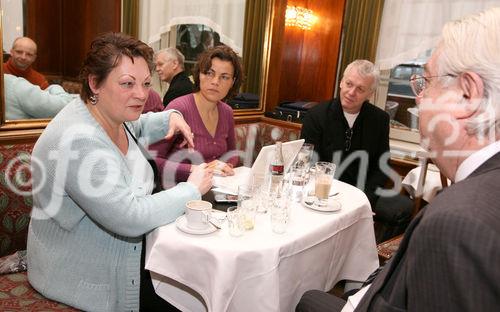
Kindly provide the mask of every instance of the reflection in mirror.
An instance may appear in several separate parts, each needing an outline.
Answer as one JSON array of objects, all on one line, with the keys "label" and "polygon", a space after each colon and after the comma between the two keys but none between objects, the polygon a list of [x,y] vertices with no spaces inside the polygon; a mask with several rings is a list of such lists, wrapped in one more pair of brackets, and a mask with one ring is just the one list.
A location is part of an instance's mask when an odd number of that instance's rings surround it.
[{"label": "reflection in mirror", "polygon": [[[175,26],[174,34],[176,39],[176,47],[185,57],[184,67],[187,74],[191,77],[198,58],[201,53],[215,46],[224,45],[228,45],[221,40],[220,34],[204,24],[182,24]],[[234,109],[255,109],[259,107],[259,84],[252,83],[243,85],[240,93],[234,98],[226,102]],[[260,71],[255,71],[252,75],[260,75]],[[246,69],[245,76],[250,75]],[[245,61],[250,62],[249,57]],[[256,55],[262,55],[262,52]]]},{"label": "reflection in mirror", "polygon": [[[48,80],[62,85],[65,90],[71,93],[77,93],[79,89],[74,80],[77,74],[86,50],[95,34],[106,31],[119,31],[121,25],[120,3],[124,5],[131,1],[107,1],[89,2],[85,0],[74,0],[71,6],[65,6],[63,2],[58,2],[53,6],[47,7],[41,2],[31,0],[19,1],[9,1],[3,0],[1,9],[7,9],[3,2],[23,4],[21,16],[25,18],[16,31],[12,38],[24,35],[31,37],[39,43],[36,67],[47,76]],[[267,76],[267,64],[269,53],[268,49],[270,45],[267,41],[272,38],[267,34],[270,30],[271,10],[274,0],[252,0],[245,3],[245,18],[238,18],[245,21],[245,27],[243,49],[242,53],[247,76],[246,83],[242,88],[242,92],[252,92],[259,95],[264,94]],[[5,120],[5,110],[4,101],[5,93],[1,91],[0,104],[0,130],[42,129],[47,125],[48,119],[17,119]],[[258,109],[242,109],[234,115],[243,116],[259,114],[264,110],[261,102]],[[109,13],[105,19],[92,13],[97,11]],[[123,14],[123,25],[128,24],[132,19]],[[0,87],[3,91],[3,70],[0,74]],[[136,24],[143,28],[144,21],[140,21],[135,19]],[[40,53],[41,50],[50,50],[50,55]],[[9,12],[2,15],[11,17],[15,15]],[[248,12],[248,7],[253,8],[252,14]],[[0,32],[5,35],[4,29],[0,27]],[[9,52],[13,38],[8,48],[5,52]],[[161,48],[169,46],[168,41]],[[138,6],[142,6],[144,2],[140,1]],[[152,45],[157,50],[161,47]],[[60,46],[61,50],[52,48]],[[136,13],[141,11],[136,7]],[[225,38],[221,35],[223,43]]]},{"label": "reflection in mirror", "polygon": [[415,95],[410,85],[410,79],[412,75],[423,75],[423,67],[430,55],[433,49],[429,49],[417,58],[398,65],[390,69],[390,71],[386,71],[388,78],[388,83],[387,96],[384,97],[385,109],[390,116],[391,128],[393,130],[410,132],[418,135],[419,129],[419,118],[415,100]]},{"label": "reflection in mirror", "polygon": [[[54,116],[67,102],[76,97],[80,89],[78,76],[81,64],[90,43],[97,34],[108,31],[119,31],[121,27],[121,7],[125,0],[101,1],[73,0],[71,6],[65,5],[66,1],[52,1],[48,7],[46,1],[30,0],[19,1],[9,0],[2,0],[3,16],[9,16],[9,29],[2,28],[2,35],[8,37],[10,41],[2,45],[5,52],[10,52],[15,38],[22,36],[27,36],[37,43],[37,53],[33,68],[42,73],[49,83],[57,86],[48,87],[44,92],[10,77],[5,79],[6,90],[2,93],[7,102],[2,101],[1,111],[2,117],[1,130],[36,129],[45,127],[48,119]],[[10,93],[11,85],[15,91],[24,90],[20,93]],[[95,14],[95,12],[108,12],[104,15]],[[16,76],[22,76],[17,72],[10,72]],[[6,72],[3,66],[2,79]],[[15,58],[14,52],[11,58]]]},{"label": "reflection in mirror", "polygon": [[50,118],[54,117],[63,107],[78,96],[77,94],[71,94],[67,92],[59,85],[50,85],[44,91],[37,85],[33,84],[26,79],[9,74],[4,74],[5,120],[31,119]]},{"label": "reflection in mirror", "polygon": [[2,1],[2,8],[9,13],[4,20],[4,28],[5,40],[2,44],[5,58],[3,62],[5,113],[5,120],[36,119],[52,118],[70,101],[77,96],[70,94],[58,85],[49,85],[46,77],[34,69],[33,65],[37,57],[37,44],[34,40],[23,36],[25,20],[23,13],[23,3],[12,1]]}]

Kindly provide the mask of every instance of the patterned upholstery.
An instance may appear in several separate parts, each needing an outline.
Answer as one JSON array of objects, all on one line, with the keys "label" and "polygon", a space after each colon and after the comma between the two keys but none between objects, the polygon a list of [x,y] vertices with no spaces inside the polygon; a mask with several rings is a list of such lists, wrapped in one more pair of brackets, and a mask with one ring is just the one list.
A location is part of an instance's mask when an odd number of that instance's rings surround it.
[{"label": "patterned upholstery", "polygon": [[57,302],[47,299],[42,296],[35,290],[29,284],[26,272],[10,274],[0,276],[0,311],[21,311],[25,312],[30,311],[80,311]]},{"label": "patterned upholstery", "polygon": [[[28,226],[32,207],[30,162],[30,158],[34,143],[27,144],[0,145],[0,257],[13,253],[19,250],[25,250],[26,246]],[[79,311],[62,304],[45,298],[30,286],[25,272],[20,273],[0,275],[0,311]]]},{"label": "patterned upholstery", "polygon": [[10,254],[18,250],[26,249],[27,230],[32,206],[31,185],[30,180],[31,176],[30,171],[30,157],[34,144],[28,144],[6,145],[0,145],[0,257]]}]

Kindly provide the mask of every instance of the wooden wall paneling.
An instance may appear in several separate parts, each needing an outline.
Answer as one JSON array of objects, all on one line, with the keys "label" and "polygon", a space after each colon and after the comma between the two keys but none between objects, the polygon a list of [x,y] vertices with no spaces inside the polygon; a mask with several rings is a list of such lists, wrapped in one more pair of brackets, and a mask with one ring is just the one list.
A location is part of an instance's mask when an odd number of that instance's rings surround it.
[{"label": "wooden wall paneling", "polygon": [[320,101],[329,99],[333,96],[340,46],[343,15],[345,0],[290,0],[287,4],[308,8],[314,11],[315,15],[319,18],[317,23],[309,30],[302,30],[295,27],[285,27],[284,36],[284,46],[282,52],[282,67],[286,69],[286,77],[280,80],[279,101],[288,100],[301,100]]},{"label": "wooden wall paneling", "polygon": [[61,74],[63,75],[65,79],[77,77],[87,50],[89,45],[85,39],[86,34],[88,31],[86,26],[89,22],[89,13],[86,8],[85,2],[80,0],[63,1],[62,18],[63,38],[62,43],[64,56],[63,59],[63,69]]},{"label": "wooden wall paneling", "polygon": [[279,91],[279,101],[288,100],[300,100],[303,90],[297,90],[303,86],[297,82],[301,79],[302,69],[302,63],[307,61],[303,59],[304,35],[304,31],[295,27],[285,27],[283,42],[282,59],[281,58],[283,71],[280,82]]},{"label": "wooden wall paneling", "polygon": [[311,31],[304,32],[304,45],[301,66],[301,74],[298,81],[299,86],[307,85],[301,98],[310,99],[316,101],[327,100],[333,98],[336,80],[336,74],[339,61],[340,48],[345,0],[310,0],[308,3],[308,8],[312,9],[319,18],[318,22]]},{"label": "wooden wall paneling", "polygon": [[63,6],[63,23],[64,27],[63,34],[63,49],[66,56],[70,55],[72,57],[65,57],[63,65],[63,74],[65,78],[77,77],[83,61],[92,41],[96,35],[105,32],[112,31],[119,32],[121,27],[121,0],[110,0],[106,1],[96,0],[74,0],[72,1],[64,1]]},{"label": "wooden wall paneling", "polygon": [[274,0],[272,10],[271,33],[271,45],[266,48],[270,51],[269,54],[268,75],[266,92],[264,98],[265,111],[273,111],[279,102],[280,82],[283,76],[287,75],[286,71],[282,76],[283,63],[282,65],[282,58],[283,42],[285,26],[284,25],[287,0]]},{"label": "wooden wall paneling", "polygon": [[46,74],[60,76],[62,69],[62,43],[61,10],[63,0],[25,0],[26,7],[25,11],[27,16],[26,22],[26,36],[32,38],[37,44],[37,58],[33,66],[37,70]]},{"label": "wooden wall paneling", "polygon": [[27,35],[35,40],[38,45],[38,57],[34,66],[41,72],[48,75],[59,76],[65,79],[75,79],[78,75],[84,58],[94,37],[101,33],[109,31],[121,31],[121,0],[30,0],[26,0],[27,10]]}]

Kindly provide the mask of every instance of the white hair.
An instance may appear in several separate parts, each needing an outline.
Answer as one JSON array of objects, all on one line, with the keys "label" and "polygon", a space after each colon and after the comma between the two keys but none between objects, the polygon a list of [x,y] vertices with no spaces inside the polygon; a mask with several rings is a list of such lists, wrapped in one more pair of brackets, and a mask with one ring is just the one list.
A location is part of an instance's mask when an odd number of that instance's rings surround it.
[{"label": "white hair", "polygon": [[369,76],[373,76],[374,81],[372,85],[372,91],[375,90],[378,86],[380,79],[380,72],[378,68],[371,62],[367,60],[359,59],[354,61],[347,65],[346,69],[344,71],[343,76],[344,76],[351,71],[351,70],[356,69],[358,74],[363,77]]},{"label": "white hair", "polygon": [[184,55],[176,48],[174,47],[170,47],[161,50],[157,52],[157,56],[164,53],[165,54],[166,54],[168,59],[172,59],[177,61],[181,67],[182,68],[184,69],[184,63],[185,59]]},{"label": "white hair", "polygon": [[468,71],[476,73],[482,78],[485,92],[482,102],[482,112],[466,123],[466,130],[472,134],[487,134],[490,129],[500,129],[500,106],[497,102],[500,98],[500,8],[493,8],[477,14],[471,15],[456,21],[448,22],[443,28],[441,41],[439,45],[441,53],[438,59],[438,75],[458,75]]}]

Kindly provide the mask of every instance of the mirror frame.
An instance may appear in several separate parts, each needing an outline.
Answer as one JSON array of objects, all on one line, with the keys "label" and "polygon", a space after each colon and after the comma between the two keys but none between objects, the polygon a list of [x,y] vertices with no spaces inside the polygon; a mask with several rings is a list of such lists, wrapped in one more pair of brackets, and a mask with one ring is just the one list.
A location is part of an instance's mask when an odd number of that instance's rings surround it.
[{"label": "mirror frame", "polygon": [[[5,98],[4,85],[3,62],[3,53],[0,57],[1,66],[0,67],[0,144],[25,142],[36,140],[40,135],[51,119],[33,119],[5,120]],[[274,5],[276,0],[267,0],[265,34],[262,57],[263,58],[260,76],[260,101],[259,108],[234,110],[234,118],[236,123],[244,121],[258,121],[263,114],[266,108],[266,100],[268,93],[267,89],[270,63],[273,19],[274,13]],[[3,11],[0,7],[0,45],[3,45],[3,20],[2,22]]]}]

